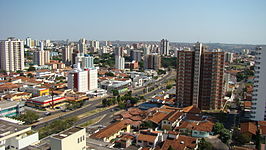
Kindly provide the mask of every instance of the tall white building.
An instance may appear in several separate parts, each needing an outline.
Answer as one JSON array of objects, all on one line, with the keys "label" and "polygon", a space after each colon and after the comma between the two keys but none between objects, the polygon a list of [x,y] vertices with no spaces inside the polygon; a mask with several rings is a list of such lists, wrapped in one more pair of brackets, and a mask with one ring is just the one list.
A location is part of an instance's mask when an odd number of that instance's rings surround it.
[{"label": "tall white building", "polygon": [[264,47],[259,47],[256,49],[255,70],[254,88],[253,91],[252,104],[251,111],[251,115],[250,119],[252,120],[259,121],[266,120],[266,91],[265,93],[266,85],[266,77],[265,79],[266,73],[266,46],[262,46]]},{"label": "tall white building", "polygon": [[73,67],[75,68],[71,70],[68,75],[68,88],[78,92],[87,92],[88,90],[88,71],[82,70],[80,67],[79,61],[78,64]]},{"label": "tall white building", "polygon": [[[74,65],[74,69],[71,70],[68,75],[68,88],[78,92],[86,92],[90,90],[94,90],[98,88],[98,69],[93,67],[93,58],[92,56],[84,56],[84,54],[80,54],[80,52],[77,56],[75,62],[77,63]],[[89,63],[92,67],[88,67],[89,65]],[[92,64],[90,64],[91,62]],[[81,66],[82,64],[82,68]]]},{"label": "tall white building", "polygon": [[233,57],[234,53],[228,52],[226,52],[225,55],[225,62],[232,63],[233,61]]},{"label": "tall white building", "polygon": [[1,70],[10,71],[24,70],[24,46],[23,41],[13,38],[7,38],[9,39],[0,41],[0,66]]},{"label": "tall white building", "polygon": [[125,68],[125,58],[120,56],[115,56],[115,68],[117,69],[124,70]]},{"label": "tall white building", "polygon": [[75,59],[75,62],[78,62],[79,60],[82,69],[84,69],[93,68],[94,66],[94,60],[93,56],[87,55],[82,54],[84,53],[78,53]]},{"label": "tall white building", "polygon": [[44,43],[41,41],[39,42],[40,50],[44,50]]},{"label": "tall white building", "polygon": [[90,68],[86,71],[88,71],[88,90],[94,90],[98,88],[98,72],[96,68]]},{"label": "tall white building", "polygon": [[27,37],[26,39],[26,43],[25,43],[27,47],[31,48],[32,47],[31,43],[32,41],[30,37]]},{"label": "tall white building", "polygon": [[143,55],[149,55],[151,52],[151,46],[149,45],[145,47],[144,50]]},{"label": "tall white building", "polygon": [[37,50],[39,51],[35,51],[34,54],[33,63],[40,66],[47,64],[45,63],[50,63],[50,52],[47,50],[43,51],[45,50]]},{"label": "tall white building", "polygon": [[101,49],[100,48],[100,46],[99,41],[93,40],[91,41],[90,42],[90,47],[95,48],[97,50]]},{"label": "tall white building", "polygon": [[66,65],[70,65],[72,62],[72,54],[74,51],[73,46],[68,45],[68,46],[65,47],[63,51],[63,63],[68,64]]},{"label": "tall white building", "polygon": [[162,39],[160,43],[160,54],[163,56],[168,56],[169,54],[169,47],[170,49],[169,45],[169,41],[166,39]]},{"label": "tall white building", "polygon": [[87,52],[87,50],[86,39],[83,38],[79,40],[79,43],[78,48],[80,52],[81,53],[82,53],[86,54]]}]

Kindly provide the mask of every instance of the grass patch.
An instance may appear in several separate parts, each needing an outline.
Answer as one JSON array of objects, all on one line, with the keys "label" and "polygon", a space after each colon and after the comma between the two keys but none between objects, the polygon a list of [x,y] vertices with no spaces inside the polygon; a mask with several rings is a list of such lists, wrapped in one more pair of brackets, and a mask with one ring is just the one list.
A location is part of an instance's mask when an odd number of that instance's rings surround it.
[{"label": "grass patch", "polygon": [[77,116],[79,119],[90,116],[92,115],[103,111],[108,109],[110,108],[106,107],[104,108],[98,108],[94,110],[86,112],[86,113],[81,114]]},{"label": "grass patch", "polygon": [[104,115],[105,116],[101,116],[90,120],[80,125],[82,127],[86,127],[94,124],[99,121],[104,117],[106,116]]}]

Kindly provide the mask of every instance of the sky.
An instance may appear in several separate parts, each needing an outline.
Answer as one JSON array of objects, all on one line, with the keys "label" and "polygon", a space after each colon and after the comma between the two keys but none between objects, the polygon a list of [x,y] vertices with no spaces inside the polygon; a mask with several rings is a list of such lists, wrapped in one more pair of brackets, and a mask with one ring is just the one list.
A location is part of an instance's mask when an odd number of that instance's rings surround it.
[{"label": "sky", "polygon": [[68,39],[76,41],[81,38],[85,38],[89,40],[110,40],[133,41],[158,41],[163,38],[167,39],[171,42],[194,42],[199,41],[205,43],[209,42],[214,43],[256,44],[266,44],[266,0],[0,0],[0,39],[5,39],[8,37],[15,37],[23,39],[27,37],[40,40],[48,39],[53,40],[64,40]]}]

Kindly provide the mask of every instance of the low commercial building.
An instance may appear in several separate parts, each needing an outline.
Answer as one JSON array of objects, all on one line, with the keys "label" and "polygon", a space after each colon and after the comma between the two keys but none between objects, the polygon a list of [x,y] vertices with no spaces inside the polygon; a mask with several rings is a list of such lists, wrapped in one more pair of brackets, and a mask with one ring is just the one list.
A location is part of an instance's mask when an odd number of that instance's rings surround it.
[{"label": "low commercial building", "polygon": [[25,126],[22,125],[22,122],[13,119],[7,118],[0,118],[0,127],[1,125],[0,132],[0,150],[13,150],[22,149],[28,146],[39,142],[39,136],[38,132],[35,132],[31,130],[31,127]]},{"label": "low commercial building", "polygon": [[66,130],[58,134],[54,135],[50,138],[51,150],[74,150],[72,149],[79,150],[86,150],[86,132],[85,128],[77,127],[73,127],[71,128]]},{"label": "low commercial building", "polygon": [[44,108],[60,103],[64,102],[66,100],[65,97],[58,96],[54,96],[52,97],[51,95],[47,95],[45,96],[41,96],[37,97],[27,100],[27,104],[26,102],[27,106],[29,106],[39,108]]},{"label": "low commercial building", "polygon": [[5,101],[0,101],[0,116],[3,117],[9,117],[16,116],[20,114],[24,111],[24,108],[25,102],[9,101],[7,101],[3,100]]},{"label": "low commercial building", "polygon": [[129,79],[124,81],[112,80],[105,80],[100,83],[102,89],[106,89],[108,92],[112,92],[114,90],[118,90],[119,94],[120,93],[124,92],[128,90],[128,87],[132,86],[131,85],[131,80]]},{"label": "low commercial building", "polygon": [[19,92],[19,93],[6,94],[3,98],[4,100],[15,101],[21,101],[26,100],[32,97],[32,93],[23,92]]},{"label": "low commercial building", "polygon": [[42,96],[49,95],[49,89],[47,88],[42,88],[34,86],[27,86],[20,88],[20,90],[25,92],[32,93],[33,96]]}]

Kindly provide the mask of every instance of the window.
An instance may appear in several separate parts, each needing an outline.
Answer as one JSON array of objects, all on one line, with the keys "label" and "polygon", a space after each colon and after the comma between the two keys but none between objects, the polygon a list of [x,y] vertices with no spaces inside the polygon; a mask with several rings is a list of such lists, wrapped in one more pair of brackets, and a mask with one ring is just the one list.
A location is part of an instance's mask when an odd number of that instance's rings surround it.
[{"label": "window", "polygon": [[78,137],[78,144],[80,142]]}]

